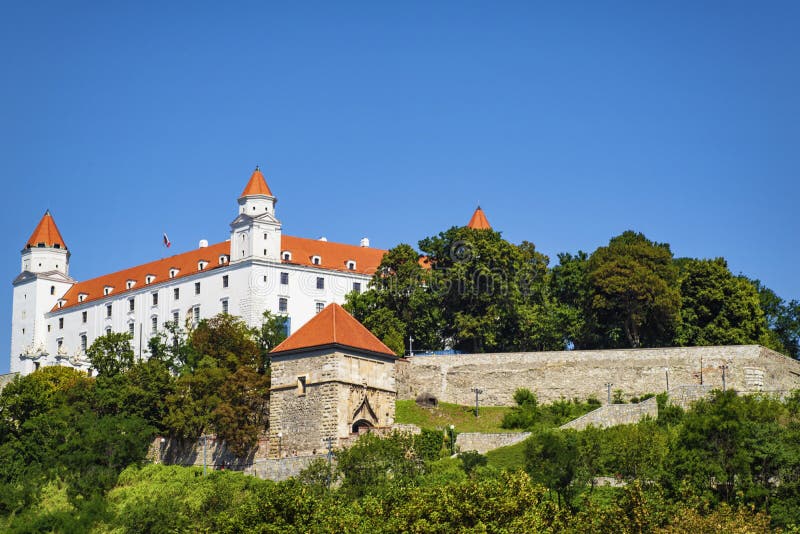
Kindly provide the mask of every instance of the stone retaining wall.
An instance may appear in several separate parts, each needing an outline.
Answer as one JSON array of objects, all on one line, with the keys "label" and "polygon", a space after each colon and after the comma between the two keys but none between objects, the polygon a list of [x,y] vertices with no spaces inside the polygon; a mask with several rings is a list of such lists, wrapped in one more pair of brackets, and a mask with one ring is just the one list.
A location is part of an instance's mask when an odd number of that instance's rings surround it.
[{"label": "stone retaining wall", "polygon": [[0,391],[9,383],[20,374],[15,372],[15,373],[0,374]]},{"label": "stone retaining wall", "polygon": [[600,428],[626,424],[631,424],[636,423],[646,416],[656,419],[658,416],[658,407],[656,398],[650,398],[643,402],[636,404],[617,404],[605,405],[561,426],[560,429],[567,429],[582,430],[591,425]]},{"label": "stone retaining wall", "polygon": [[456,449],[462,452],[469,451],[476,451],[482,454],[494,449],[511,445],[518,443],[530,436],[530,432],[520,432],[516,433],[461,433],[456,436]]},{"label": "stone retaining wall", "polygon": [[593,396],[604,401],[606,394],[605,382],[613,383],[612,389],[622,389],[625,395],[634,396],[665,391],[669,379],[670,387],[700,385],[702,375],[703,386],[722,388],[722,366],[725,365],[726,385],[743,393],[767,390],[790,390],[800,388],[800,362],[760,346],[686,347],[649,349],[472,354],[411,357],[397,363],[398,399],[414,399],[421,393],[431,393],[440,401],[466,405],[474,404],[474,394],[470,390],[475,387],[482,388],[480,403],[486,405],[513,405],[513,394],[517,388],[527,388],[535,392],[543,403],[563,398],[585,398]]}]

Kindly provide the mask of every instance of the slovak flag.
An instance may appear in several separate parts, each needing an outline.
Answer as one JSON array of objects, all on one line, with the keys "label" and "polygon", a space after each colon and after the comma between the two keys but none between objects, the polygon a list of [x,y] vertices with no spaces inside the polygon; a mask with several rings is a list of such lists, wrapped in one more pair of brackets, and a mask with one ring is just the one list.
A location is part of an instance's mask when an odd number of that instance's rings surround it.
[{"label": "slovak flag", "polygon": [[166,233],[164,233],[163,236],[163,243],[165,247],[169,248],[171,245],[171,243]]}]

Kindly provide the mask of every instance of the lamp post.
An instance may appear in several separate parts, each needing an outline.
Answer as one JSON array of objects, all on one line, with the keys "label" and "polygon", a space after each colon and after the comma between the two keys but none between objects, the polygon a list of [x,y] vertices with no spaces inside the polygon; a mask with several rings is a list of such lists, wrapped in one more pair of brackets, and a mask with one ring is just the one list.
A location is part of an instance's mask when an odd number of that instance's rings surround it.
[{"label": "lamp post", "polygon": [[605,385],[607,389],[607,404],[611,405],[611,386],[614,385],[610,382],[606,382]]},{"label": "lamp post", "polygon": [[475,417],[477,418],[479,414],[479,395],[483,393],[483,390],[479,388],[475,387],[476,388],[471,388],[471,392],[475,392]]},{"label": "lamp post", "polygon": [[455,428],[453,424],[449,424],[449,439],[450,443],[451,455],[455,454]]},{"label": "lamp post", "polygon": [[667,394],[669,391],[669,373],[668,368],[665,368],[666,387]]},{"label": "lamp post", "polygon": [[206,447],[207,443],[208,435],[204,434],[200,436],[200,438],[203,443],[203,476],[206,476],[207,472]]},{"label": "lamp post", "polygon": [[726,370],[728,369],[728,365],[724,364],[719,367],[722,371],[722,387],[724,393],[726,390]]}]

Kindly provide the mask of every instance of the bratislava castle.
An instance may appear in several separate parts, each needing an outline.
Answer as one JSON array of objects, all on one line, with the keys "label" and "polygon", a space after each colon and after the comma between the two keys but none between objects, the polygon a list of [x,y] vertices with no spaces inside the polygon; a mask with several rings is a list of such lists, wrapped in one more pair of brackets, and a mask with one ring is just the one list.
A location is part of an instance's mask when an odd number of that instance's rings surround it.
[{"label": "bratislava castle", "polygon": [[42,218],[21,252],[21,272],[13,282],[13,305],[10,371],[27,374],[44,365],[66,365],[90,371],[85,351],[96,338],[111,332],[130,332],[136,357],[147,358],[147,340],[163,331],[166,321],[190,326],[222,312],[241,317],[250,326],[260,325],[265,310],[286,317],[289,333],[299,328],[331,302],[342,303],[350,291],[364,291],[386,251],[370,247],[365,237],[358,246],[283,235],[275,209],[277,201],[260,170],[256,168],[238,200],[238,212],[230,227],[230,239],[214,245],[201,240],[197,249],[88,280],[78,282],[69,276],[70,252],[49,211]]}]

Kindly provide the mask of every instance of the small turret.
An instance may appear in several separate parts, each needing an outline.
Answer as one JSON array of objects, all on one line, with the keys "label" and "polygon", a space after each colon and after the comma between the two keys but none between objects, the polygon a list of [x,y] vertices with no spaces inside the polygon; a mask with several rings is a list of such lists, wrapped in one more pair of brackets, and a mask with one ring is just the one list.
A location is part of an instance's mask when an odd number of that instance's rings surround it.
[{"label": "small turret", "polygon": [[231,263],[253,259],[273,261],[279,261],[281,237],[281,222],[276,218],[275,209],[277,199],[272,193],[265,179],[263,174],[257,165],[238,200],[239,208],[239,213],[237,217],[231,224]]},{"label": "small turret", "polygon": [[472,216],[467,226],[469,228],[478,230],[482,230],[487,229],[491,230],[492,228],[483,210],[478,206]]},{"label": "small turret", "polygon": [[69,272],[69,261],[70,253],[63,239],[49,210],[47,210],[26,243],[25,248],[21,251],[22,261],[21,271],[35,273],[41,273],[56,271],[68,276]]}]

